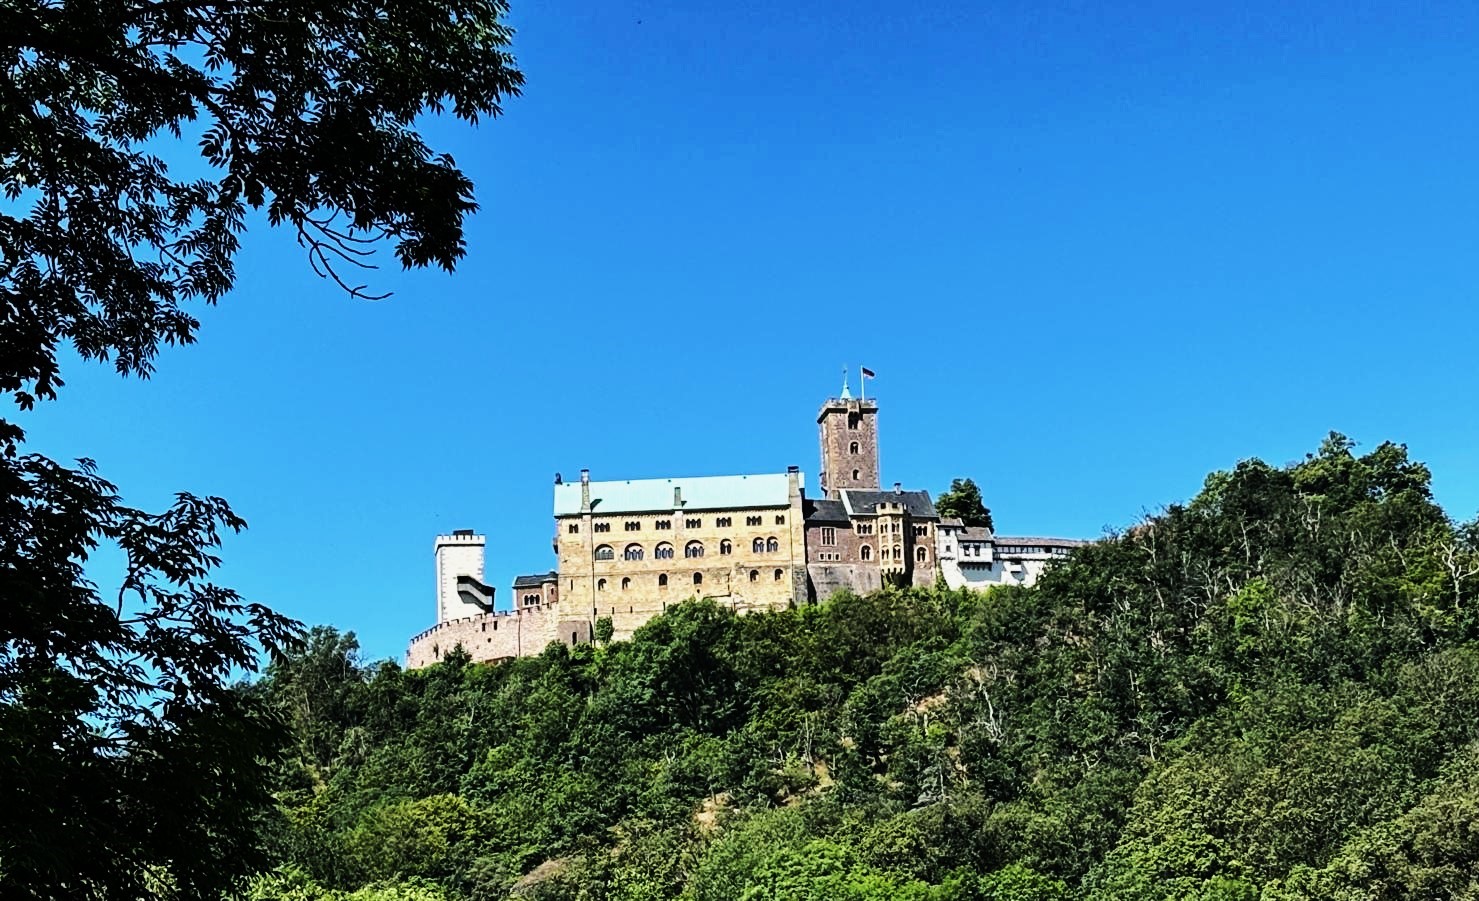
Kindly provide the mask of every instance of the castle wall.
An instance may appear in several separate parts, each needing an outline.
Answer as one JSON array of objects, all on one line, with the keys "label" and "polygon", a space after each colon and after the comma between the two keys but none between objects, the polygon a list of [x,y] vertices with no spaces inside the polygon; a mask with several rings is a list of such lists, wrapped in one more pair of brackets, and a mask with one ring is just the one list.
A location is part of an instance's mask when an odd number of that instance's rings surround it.
[{"label": "castle wall", "polygon": [[553,640],[568,644],[591,642],[591,623],[587,618],[561,618],[558,608],[536,608],[474,615],[439,623],[412,638],[407,653],[407,669],[414,669],[430,665],[445,657],[459,643],[476,662],[489,662],[521,656],[537,655]]}]

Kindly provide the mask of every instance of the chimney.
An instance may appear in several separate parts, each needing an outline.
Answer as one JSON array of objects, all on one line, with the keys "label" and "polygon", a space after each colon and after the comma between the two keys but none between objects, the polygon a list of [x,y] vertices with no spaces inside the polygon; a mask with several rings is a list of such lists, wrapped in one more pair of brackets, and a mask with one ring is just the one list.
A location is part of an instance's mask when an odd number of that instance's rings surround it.
[{"label": "chimney", "polygon": [[895,494],[901,494],[901,482],[895,482],[894,485],[894,490],[893,488]]},{"label": "chimney", "polygon": [[674,510],[680,510],[683,504],[681,492],[681,486],[676,486],[675,484],[673,494],[673,504]]},{"label": "chimney", "polygon": [[558,472],[556,472],[554,478],[554,485],[563,485],[563,480],[561,474]]},{"label": "chimney", "polygon": [[788,496],[791,503],[796,504],[802,498],[802,490],[800,470],[798,466],[792,465],[787,467],[788,489]]},{"label": "chimney", "polygon": [[582,468],[581,473],[581,495],[582,499],[581,510],[582,513],[591,513],[590,482],[590,473],[589,469]]}]

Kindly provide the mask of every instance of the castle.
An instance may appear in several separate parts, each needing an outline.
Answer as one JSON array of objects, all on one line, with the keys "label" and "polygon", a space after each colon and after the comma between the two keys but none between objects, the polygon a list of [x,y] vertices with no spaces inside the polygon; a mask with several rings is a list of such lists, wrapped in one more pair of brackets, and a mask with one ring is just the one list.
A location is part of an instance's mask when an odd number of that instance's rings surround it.
[{"label": "castle", "polygon": [[579,482],[554,481],[555,570],[514,579],[512,610],[494,610],[494,589],[483,583],[485,539],[468,529],[437,537],[435,547],[437,624],[411,639],[406,662],[410,669],[430,665],[460,644],[478,662],[537,654],[551,642],[589,643],[599,619],[610,619],[615,639],[624,639],[670,604],[694,597],[710,598],[739,612],[784,609],[846,590],[868,593],[888,585],[928,586],[941,577],[950,588],[1032,583],[1049,563],[1084,542],[1064,539],[1003,537],[939,515],[927,491],[881,488],[877,400],[852,397],[845,383],[840,396],[824,401],[817,415],[821,457],[820,498],[808,499],[798,466],[781,473],[596,482],[582,469]]}]

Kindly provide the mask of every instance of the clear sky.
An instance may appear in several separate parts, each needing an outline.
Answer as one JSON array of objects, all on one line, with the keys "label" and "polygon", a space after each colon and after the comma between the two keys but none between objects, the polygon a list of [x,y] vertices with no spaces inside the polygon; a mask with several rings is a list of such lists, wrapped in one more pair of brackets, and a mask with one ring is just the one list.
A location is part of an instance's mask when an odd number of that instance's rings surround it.
[{"label": "clear sky", "polygon": [[[1287,463],[1338,429],[1367,447],[1396,439],[1432,466],[1437,497],[1457,519],[1478,513],[1479,177],[1479,6],[1471,2],[1146,4],[779,2],[513,2],[526,92],[490,125],[431,124],[432,135],[475,179],[483,208],[468,229],[469,256],[456,274],[380,272],[371,284],[397,293],[384,303],[353,302],[313,276],[290,236],[258,227],[246,237],[235,296],[204,313],[199,344],[163,352],[152,382],[120,381],[107,366],[71,366],[61,400],[20,418],[35,448],[61,457],[92,456],[130,503],[158,509],[179,489],[227,496],[252,528],[226,545],[221,581],[296,618],[356,631],[370,656],[401,657],[409,636],[434,622],[432,537],[463,526],[489,535],[488,575],[505,605],[513,575],[552,568],[552,476],[589,467],[597,479],[778,471],[798,463],[816,488],[815,410],[849,364],[878,371],[884,481],[937,492],[957,475],[976,478],[1002,532],[1091,537],[1195,493],[1207,471],[1253,456]],[[94,577],[116,580],[100,557]]]}]

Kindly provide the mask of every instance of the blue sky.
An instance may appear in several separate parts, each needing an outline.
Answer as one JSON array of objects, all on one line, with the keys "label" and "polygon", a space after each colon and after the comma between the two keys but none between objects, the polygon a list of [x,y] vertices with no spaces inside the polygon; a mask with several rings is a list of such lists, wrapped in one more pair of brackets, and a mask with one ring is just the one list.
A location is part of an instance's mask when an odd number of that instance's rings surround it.
[{"label": "blue sky", "polygon": [[107,366],[71,365],[61,400],[20,418],[36,448],[60,457],[92,456],[132,504],[160,508],[177,489],[227,496],[252,527],[226,544],[222,581],[301,620],[355,630],[370,657],[401,657],[408,637],[433,622],[432,539],[437,532],[469,526],[489,535],[488,573],[504,604],[512,575],[552,568],[551,478],[589,467],[598,479],[777,471],[798,463],[816,486],[815,411],[848,364],[878,371],[884,480],[937,492],[958,475],[978,480],[1002,532],[1091,537],[1195,492],[1207,471],[1253,456],[1286,463],[1340,429],[1368,448],[1392,438],[1432,465],[1437,498],[1459,519],[1479,513],[1476,337],[1479,231],[1479,7],[1471,3],[1143,3],[1110,12],[1103,3],[613,3],[515,1],[516,51],[529,83],[502,118],[476,129],[434,121],[429,132],[475,178],[483,211],[469,224],[469,256],[456,274],[379,272],[371,285],[397,292],[384,303],[353,302],[313,276],[290,236],[258,227],[246,237],[235,296],[204,312],[199,344],[162,353],[152,381],[120,381]]}]

